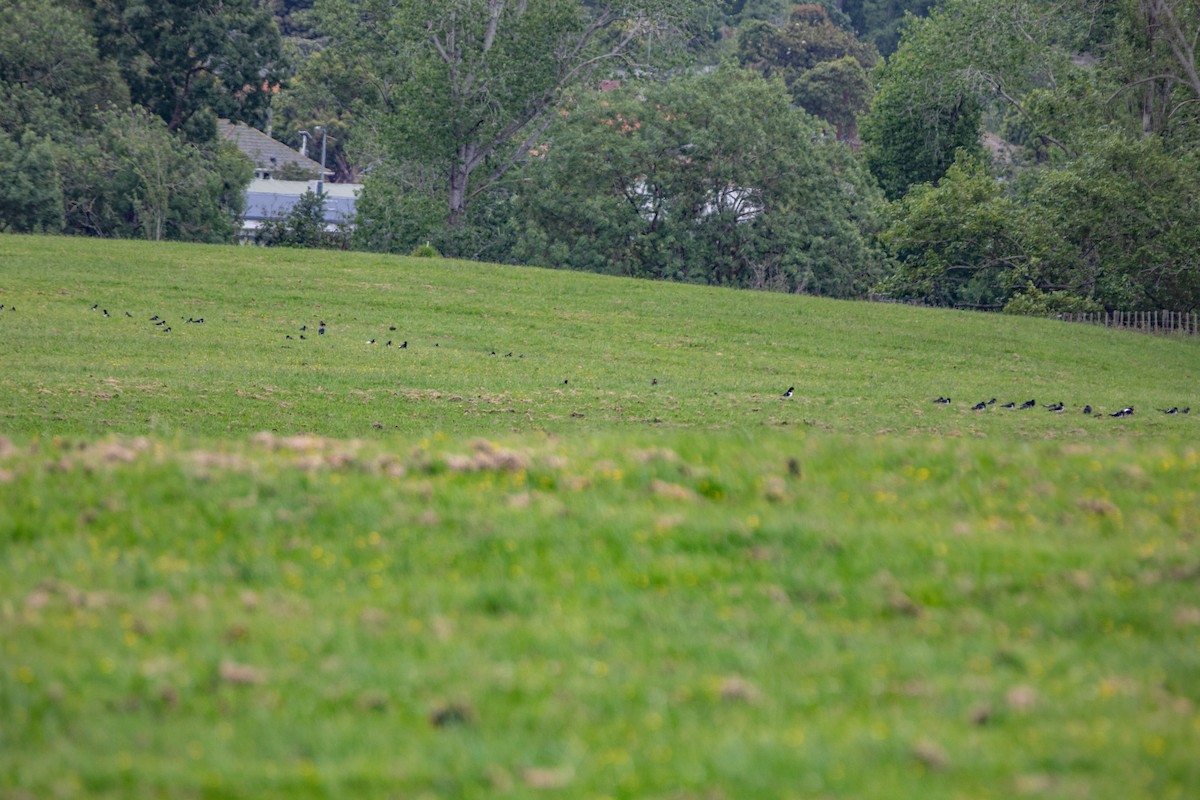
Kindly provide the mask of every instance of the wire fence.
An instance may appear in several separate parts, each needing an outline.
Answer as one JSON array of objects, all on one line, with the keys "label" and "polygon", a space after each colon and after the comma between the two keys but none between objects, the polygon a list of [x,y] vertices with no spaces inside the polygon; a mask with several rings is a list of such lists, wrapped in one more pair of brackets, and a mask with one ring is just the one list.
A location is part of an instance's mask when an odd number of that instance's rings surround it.
[{"label": "wire fence", "polygon": [[[1191,336],[1200,336],[1200,312],[1155,311],[1058,312],[1047,315],[1052,319],[1082,324],[1087,324],[1164,335],[1173,334]],[[894,303],[925,307],[935,307],[919,300],[900,300],[884,295],[872,294],[867,297],[870,302]],[[993,312],[999,311],[999,307],[955,306],[961,310]]]},{"label": "wire fence", "polygon": [[1156,334],[1178,334],[1192,336],[1200,335],[1200,314],[1168,311],[1123,311],[1058,313],[1051,316],[1053,318],[1069,322],[1098,325],[1113,328],[1118,328]]}]

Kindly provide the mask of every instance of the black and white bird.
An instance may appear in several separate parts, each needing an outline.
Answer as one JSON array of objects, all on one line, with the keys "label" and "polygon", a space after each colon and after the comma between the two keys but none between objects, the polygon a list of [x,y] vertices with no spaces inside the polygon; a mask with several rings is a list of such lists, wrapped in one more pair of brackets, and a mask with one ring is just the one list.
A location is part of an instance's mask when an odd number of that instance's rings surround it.
[{"label": "black and white bird", "polygon": [[1134,414],[1134,407],[1126,407],[1116,412],[1109,415],[1112,417],[1121,417],[1130,416]]},{"label": "black and white bird", "polygon": [[985,410],[988,404],[982,401],[972,407],[972,410]]},{"label": "black and white bird", "polygon": [[1002,405],[1003,408],[1009,409],[1013,409],[1017,408],[1015,402],[1010,402]]},{"label": "black and white bird", "polygon": [[407,340],[404,340],[399,347],[399,349],[407,349],[408,345]]},{"label": "black and white bird", "polygon": [[1030,399],[1021,405],[1020,408],[1022,410],[1031,408],[1036,407],[1036,399]]},{"label": "black and white bird", "polygon": [[1093,410],[1089,403],[1083,409],[1082,413],[1086,415],[1091,415]]},{"label": "black and white bird", "polygon": [[1049,411],[1057,413],[1062,413],[1065,409],[1065,405],[1061,402],[1056,403],[1047,407]]},{"label": "black and white bird", "polygon": [[994,397],[987,401],[987,405],[992,405],[996,404],[997,400],[995,397]]},{"label": "black and white bird", "polygon": [[1178,407],[1173,407],[1169,409],[1160,409],[1161,413],[1172,415],[1180,413]]},{"label": "black and white bird", "polygon": [[933,401],[936,404],[949,404],[952,402],[950,397],[944,397],[940,396]]},{"label": "black and white bird", "polygon": [[783,398],[791,398],[794,393],[794,386],[790,386],[782,395]]},{"label": "black and white bird", "polygon": [[366,344],[370,345],[374,345],[377,341],[373,338],[371,339],[366,341]]}]

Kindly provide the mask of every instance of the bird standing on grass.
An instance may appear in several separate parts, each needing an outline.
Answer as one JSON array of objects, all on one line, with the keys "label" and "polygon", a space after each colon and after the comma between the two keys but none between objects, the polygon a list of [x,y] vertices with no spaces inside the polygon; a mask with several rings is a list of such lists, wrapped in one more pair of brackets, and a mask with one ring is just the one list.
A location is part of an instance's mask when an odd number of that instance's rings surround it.
[{"label": "bird standing on grass", "polygon": [[792,398],[794,391],[794,386],[790,386],[782,395],[783,398]]}]

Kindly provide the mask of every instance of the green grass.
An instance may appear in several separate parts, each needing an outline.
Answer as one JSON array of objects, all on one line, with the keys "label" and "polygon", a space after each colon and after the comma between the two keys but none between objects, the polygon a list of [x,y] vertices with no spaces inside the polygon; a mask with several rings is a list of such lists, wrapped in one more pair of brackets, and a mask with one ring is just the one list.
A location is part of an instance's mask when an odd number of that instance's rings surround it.
[{"label": "green grass", "polygon": [[[0,240],[0,302],[18,311],[0,313],[0,332],[9,354],[0,377],[0,420],[13,435],[139,433],[221,436],[271,430],[350,437],[544,431],[559,433],[653,427],[747,428],[804,425],[843,432],[1082,437],[1173,433],[1195,427],[1148,411],[1192,402],[1200,344],[1046,321],[621,280],[591,275],[430,260],[288,251],[3,236]],[[1070,403],[1072,414],[971,412],[971,404],[990,399]],[[1107,411],[1131,405],[1143,413],[1128,420],[1085,420],[1076,412],[1086,403]],[[149,319],[166,317],[173,330],[164,335]],[[942,394],[956,400],[948,409],[929,403]],[[403,352],[381,346],[387,340],[410,342]],[[798,388],[790,403],[778,399],[789,384]],[[321,320],[330,324],[324,337],[311,330]]]},{"label": "green grass", "polygon": [[[1189,405],[1200,354],[1197,344],[1039,321],[705,289],[422,259],[0,236],[0,313],[0,794],[0,798],[526,798],[826,798],[1193,797],[1200,791],[1200,552],[1200,418],[1155,414],[1151,408]],[[1070,414],[968,410],[989,397],[1068,402]],[[1082,403],[1140,411],[1128,419],[1082,417]],[[410,341],[404,352],[363,344],[370,338]],[[285,340],[324,318],[328,333]],[[154,313],[173,323],[170,335],[153,330]]]}]

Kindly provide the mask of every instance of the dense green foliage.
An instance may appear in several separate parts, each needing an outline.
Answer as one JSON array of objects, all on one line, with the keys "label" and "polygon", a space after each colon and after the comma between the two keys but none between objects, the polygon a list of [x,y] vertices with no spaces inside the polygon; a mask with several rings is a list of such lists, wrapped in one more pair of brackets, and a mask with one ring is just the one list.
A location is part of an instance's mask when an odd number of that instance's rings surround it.
[{"label": "dense green foliage", "polygon": [[784,26],[760,22],[746,26],[739,35],[738,62],[768,78],[781,76],[796,105],[834,125],[840,140],[857,142],[857,118],[866,110],[871,90],[866,74],[880,58],[873,46],[861,42],[851,32],[835,26],[827,11],[821,5],[795,5]]},{"label": "dense green foliage", "polygon": [[[1200,517],[1200,417],[1152,410],[1193,401],[1200,342],[1007,317],[668,284],[546,270],[347,253],[0,235],[1,326],[7,347],[0,394],[0,793],[15,798],[318,798],[841,797],[913,800],[1063,795],[1108,799],[1191,797],[1200,791],[1196,518]],[[969,408],[990,395],[1065,399],[1070,413]],[[1134,417],[1084,416],[1082,401],[1106,410],[1134,404]]]},{"label": "dense green foliage", "polygon": [[251,169],[237,151],[214,140],[216,115],[255,119],[264,109],[269,94],[259,90],[263,80],[272,80],[280,58],[278,33],[271,18],[249,0],[229,3],[56,2],[52,0],[16,0],[0,8],[0,171],[11,178],[0,191],[0,229],[228,243],[236,232]]},{"label": "dense green foliage", "polygon": [[[863,129],[868,164],[890,197],[903,199],[892,211],[893,224],[886,235],[901,266],[885,287],[895,295],[948,304],[1038,312],[1084,308],[1193,310],[1200,307],[1200,226],[1200,166],[1195,149],[1200,122],[1200,88],[1194,42],[1200,27],[1200,9],[1190,0],[1101,4],[1084,0],[1053,4],[956,0],[910,28],[899,50],[878,74],[879,90]],[[994,169],[984,166],[979,139],[985,120],[997,154]]]},{"label": "dense green foliage", "polygon": [[214,113],[225,118],[257,120],[270,101],[269,85],[279,80],[282,61],[280,34],[271,15],[257,0],[86,0],[81,4],[91,12],[100,55],[118,64],[133,101],[165,120],[170,131],[189,128],[193,138],[204,139],[205,124]]},{"label": "dense green foliage", "polygon": [[526,224],[516,253],[529,263],[652,278],[838,296],[861,295],[879,278],[881,257],[870,248],[873,220],[872,185],[856,166],[853,155],[820,124],[790,105],[781,81],[763,81],[752,74],[731,68],[663,83],[634,84],[617,91],[589,94],[560,112],[563,119],[549,133],[551,144],[534,152],[535,160],[525,171],[516,215]]}]

